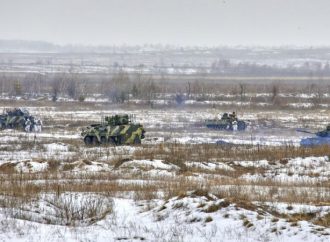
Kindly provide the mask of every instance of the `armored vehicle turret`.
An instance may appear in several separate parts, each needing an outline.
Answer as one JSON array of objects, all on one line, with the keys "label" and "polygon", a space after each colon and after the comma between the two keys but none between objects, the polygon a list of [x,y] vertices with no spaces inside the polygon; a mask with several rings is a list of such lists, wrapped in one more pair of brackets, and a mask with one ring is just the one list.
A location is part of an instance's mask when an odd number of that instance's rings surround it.
[{"label": "armored vehicle turret", "polygon": [[223,130],[227,130],[231,131],[236,130],[243,131],[245,130],[247,125],[246,124],[244,121],[238,119],[235,112],[231,113],[233,114],[224,113],[221,118],[222,119],[217,118],[215,119],[211,119],[205,120],[205,123],[206,127],[213,129]]},{"label": "armored vehicle turret", "polygon": [[15,129],[24,131],[29,132],[40,132],[42,127],[42,121],[38,119],[31,115],[29,113],[26,109],[18,108],[14,108],[16,109],[8,109],[4,110],[4,113],[0,115],[0,128],[1,130],[6,129]]},{"label": "armored vehicle turret", "polygon": [[299,132],[302,132],[312,134],[317,136],[315,137],[305,138],[300,141],[300,145],[304,147],[309,147],[323,145],[330,145],[330,124],[328,125],[327,125],[326,129],[318,132],[312,132],[300,129],[296,130]]},{"label": "armored vehicle turret", "polygon": [[137,123],[132,122],[132,117],[126,114],[124,115],[119,115],[109,116],[105,117],[103,122],[98,124],[93,124],[84,129],[81,134],[83,138],[86,145],[96,145],[103,144],[120,145],[124,145],[141,144],[141,140],[145,138],[145,131],[142,125]]},{"label": "armored vehicle turret", "polygon": [[326,129],[318,132],[316,133],[315,134],[319,137],[326,137],[330,138],[330,124],[328,125],[327,125]]}]

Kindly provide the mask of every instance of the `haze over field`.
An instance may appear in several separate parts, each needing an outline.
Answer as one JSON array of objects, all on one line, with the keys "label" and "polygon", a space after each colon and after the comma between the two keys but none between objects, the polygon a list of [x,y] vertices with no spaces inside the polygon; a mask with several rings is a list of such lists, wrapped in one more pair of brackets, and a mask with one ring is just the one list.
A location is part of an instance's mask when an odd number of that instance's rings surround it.
[{"label": "haze over field", "polygon": [[180,45],[300,45],[308,46],[317,45],[328,45],[330,41],[330,18],[329,14],[330,2],[326,0],[248,0],[169,0],[165,1],[155,0],[59,0],[55,1],[49,0],[0,0],[0,39],[42,40],[62,44],[87,44],[98,45],[127,44],[131,45],[149,43],[156,43]]},{"label": "haze over field", "polygon": [[133,241],[228,242],[280,242],[285,241],[306,242],[330,242],[330,0],[0,0],[0,241],[81,242]]}]

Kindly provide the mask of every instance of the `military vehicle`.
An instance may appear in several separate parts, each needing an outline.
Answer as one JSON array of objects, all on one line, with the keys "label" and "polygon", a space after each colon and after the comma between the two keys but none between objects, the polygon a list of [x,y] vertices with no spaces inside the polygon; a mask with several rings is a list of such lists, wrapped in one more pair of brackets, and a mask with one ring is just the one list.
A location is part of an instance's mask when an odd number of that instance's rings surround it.
[{"label": "military vehicle", "polygon": [[231,113],[233,114],[224,113],[221,118],[222,119],[217,118],[215,119],[211,119],[205,120],[206,127],[213,129],[224,130],[234,131],[233,130],[243,131],[245,130],[247,125],[246,124],[244,121],[238,119],[235,112]]},{"label": "military vehicle", "polygon": [[109,116],[105,117],[103,122],[98,124],[93,124],[84,129],[81,134],[83,138],[86,145],[96,145],[103,144],[118,145],[122,145],[141,144],[141,140],[145,138],[145,131],[142,125],[137,123],[132,123],[132,116],[126,115],[119,115]]},{"label": "military vehicle", "polygon": [[305,138],[300,141],[300,145],[303,147],[310,147],[324,145],[330,145],[330,124],[328,125],[327,125],[326,129],[318,132],[312,132],[301,129],[299,129],[296,131],[316,135],[316,137]]},{"label": "military vehicle", "polygon": [[0,115],[0,128],[1,130],[6,129],[16,129],[28,132],[41,132],[42,124],[41,120],[40,120],[29,114],[29,112],[25,109],[20,108],[17,108],[13,109],[5,109],[3,113],[3,114]]}]

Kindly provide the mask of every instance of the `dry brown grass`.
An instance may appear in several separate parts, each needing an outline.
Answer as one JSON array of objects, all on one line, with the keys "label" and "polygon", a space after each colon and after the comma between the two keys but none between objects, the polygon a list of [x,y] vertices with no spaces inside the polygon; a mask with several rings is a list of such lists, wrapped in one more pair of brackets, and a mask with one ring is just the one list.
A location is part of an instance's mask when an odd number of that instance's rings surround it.
[{"label": "dry brown grass", "polygon": [[[65,165],[70,167],[67,171],[55,172],[51,169],[47,172],[33,173],[29,173],[13,172],[11,167],[7,173],[0,173],[0,193],[17,196],[36,195],[40,192],[92,192],[118,194],[128,192],[133,192],[136,200],[150,200],[154,198],[161,197],[167,199],[176,196],[181,196],[188,191],[194,191],[195,196],[208,196],[208,192],[215,194],[220,198],[224,198],[230,202],[240,204],[239,206],[248,207],[248,203],[252,201],[269,202],[306,203],[321,205],[325,205],[329,204],[330,198],[330,184],[328,180],[321,183],[308,181],[297,181],[287,182],[275,181],[270,179],[247,181],[236,176],[220,177],[217,175],[212,175],[201,181],[186,173],[181,175],[160,177],[151,177],[143,173],[136,173],[133,178],[131,173],[113,172],[81,173],[72,172],[70,163]],[[141,182],[136,182],[136,180],[141,180]]]},{"label": "dry brown grass", "polygon": [[327,214],[319,218],[315,221],[313,223],[320,226],[327,227],[329,228],[330,226],[330,213],[327,213]]},{"label": "dry brown grass", "polygon": [[11,174],[15,172],[15,164],[13,163],[5,163],[1,165],[0,166],[0,172],[3,173],[9,173]]},{"label": "dry brown grass", "polygon": [[[0,207],[18,207],[27,202],[39,197],[42,194],[61,194],[68,193],[101,194],[112,197],[113,196],[120,197],[126,194],[132,194],[135,201],[144,200],[149,201],[158,198],[162,198],[166,200],[175,197],[182,198],[188,195],[192,197],[205,197],[212,201],[216,201],[210,193],[214,194],[219,199],[224,199],[223,201],[207,206],[201,204],[200,208],[207,213],[213,213],[232,204],[238,208],[242,208],[253,211],[262,211],[270,213],[276,218],[283,218],[293,224],[298,224],[299,221],[310,221],[317,225],[329,227],[329,214],[319,218],[316,213],[308,213],[280,214],[272,210],[270,207],[262,205],[256,205],[255,201],[264,202],[286,202],[289,204],[296,203],[320,205],[325,205],[329,204],[330,198],[329,192],[322,192],[322,189],[329,188],[329,184],[320,188],[315,184],[309,184],[311,190],[318,190],[322,196],[316,196],[312,193],[300,193],[298,184],[283,184],[274,182],[271,185],[266,183],[258,182],[258,186],[251,186],[249,182],[234,178],[220,179],[216,179],[216,185],[212,179],[201,182],[182,175],[180,176],[168,178],[149,178],[146,176],[138,176],[133,178],[143,180],[143,182],[131,182],[131,178],[129,174],[121,176],[112,173],[82,174],[75,174],[70,172],[58,173],[45,172],[36,174],[12,173],[2,174],[0,177],[0,195],[3,197],[0,200]],[[251,226],[248,222],[242,219],[246,226]],[[258,191],[263,191],[259,194],[251,191]],[[14,204],[11,198],[16,198]],[[250,190],[246,188],[250,186]]]},{"label": "dry brown grass", "polygon": [[330,154],[330,146],[323,146],[311,148],[293,147],[295,146],[275,147],[263,146],[258,148],[249,146],[239,146],[228,149],[224,149],[223,147],[212,144],[198,144],[194,145],[173,143],[174,144],[161,144],[154,146],[144,146],[144,149],[135,151],[131,158],[138,159],[161,159],[176,165],[180,166],[183,162],[188,160],[197,162],[213,160],[224,162],[228,162],[236,160],[259,160],[278,161],[285,162],[287,159],[297,157],[320,156],[325,156]]},{"label": "dry brown grass", "polygon": [[[106,147],[86,151],[83,158],[78,154],[71,157],[65,162],[50,158],[39,162],[48,162],[49,168],[46,172],[28,173],[17,172],[12,164],[8,163],[0,166],[0,195],[7,197],[15,197],[18,201],[28,201],[45,193],[53,193],[62,194],[66,192],[96,193],[111,196],[128,196],[137,201],[142,200],[152,200],[156,198],[168,199],[177,196],[183,196],[189,191],[194,191],[193,196],[207,196],[210,192],[218,197],[226,201],[208,208],[204,207],[205,212],[213,212],[234,203],[238,207],[256,211],[257,207],[253,202],[286,202],[290,204],[297,203],[321,205],[329,204],[330,198],[330,181],[325,181],[321,183],[310,181],[275,181],[271,179],[246,180],[240,177],[245,174],[263,174],[265,169],[257,167],[244,167],[234,164],[233,161],[246,160],[256,161],[265,159],[285,166],[291,157],[324,156],[330,154],[330,147],[320,147],[308,149],[290,146],[284,147],[259,147],[241,146],[224,149],[220,146],[209,144],[190,145],[178,144],[161,144],[159,145],[143,145],[141,149],[137,149],[133,154],[125,151],[121,153]],[[127,172],[120,167],[124,162],[133,159],[160,159],[168,163],[176,165],[180,168],[180,172],[172,176],[161,176],[157,177],[146,174],[142,171],[135,173]],[[92,161],[97,161],[103,157],[109,157],[104,163],[116,166],[113,171],[89,173],[72,171],[78,163],[84,165],[90,165]],[[234,171],[222,170],[213,170],[208,171],[186,166],[185,161],[209,161],[225,163],[233,167]],[[42,142],[37,142],[34,146],[24,141],[22,150],[43,150]],[[80,140],[65,140],[64,142],[69,145],[71,150],[79,153]],[[319,218],[318,223],[328,225],[328,217]],[[295,216],[292,223],[305,219],[312,219]],[[197,180],[199,174],[204,177]],[[16,140],[13,144],[20,144]]]}]

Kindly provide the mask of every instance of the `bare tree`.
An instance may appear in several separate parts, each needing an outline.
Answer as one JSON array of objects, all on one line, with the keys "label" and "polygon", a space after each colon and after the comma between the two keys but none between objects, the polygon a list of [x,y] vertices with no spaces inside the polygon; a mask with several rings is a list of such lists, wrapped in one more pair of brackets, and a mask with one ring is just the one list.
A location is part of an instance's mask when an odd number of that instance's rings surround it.
[{"label": "bare tree", "polygon": [[143,86],[145,98],[146,98],[148,104],[149,104],[152,108],[153,104],[152,100],[155,99],[157,90],[157,87],[154,81],[152,76],[149,76],[148,79]]},{"label": "bare tree", "polygon": [[314,85],[312,91],[312,96],[313,94],[312,101],[311,99],[313,105],[315,108],[319,107],[322,102],[323,95],[323,91],[322,91],[321,87],[320,87],[316,85]]},{"label": "bare tree", "polygon": [[51,81],[50,86],[51,84],[51,89],[52,101],[56,102],[57,101],[60,94],[62,90],[63,86],[63,82],[64,78],[63,75],[55,75]]},{"label": "bare tree", "polygon": [[131,93],[134,98],[138,98],[140,94],[140,90],[138,88],[137,84],[135,83],[134,82],[132,88]]},{"label": "bare tree", "polygon": [[109,98],[109,100],[115,103],[124,103],[124,102],[129,100],[130,84],[130,80],[128,74],[125,72],[121,71],[117,73],[113,75],[113,76],[107,83],[105,91],[105,95]]},{"label": "bare tree", "polygon": [[239,92],[241,101],[243,101],[245,99],[246,91],[246,84],[242,83],[239,83]]},{"label": "bare tree", "polygon": [[273,104],[275,104],[279,93],[279,85],[277,84],[273,84],[271,90],[272,95],[271,100]]},{"label": "bare tree", "polygon": [[85,101],[87,93],[86,94],[87,86],[87,82],[85,81],[80,81],[78,87],[78,100],[81,102]]},{"label": "bare tree", "polygon": [[6,93],[7,93],[11,92],[12,88],[12,86],[11,82],[7,76],[6,74],[5,76],[4,72],[0,78],[1,92],[1,94]]},{"label": "bare tree", "polygon": [[15,96],[19,96],[23,94],[22,85],[20,80],[16,80],[14,83],[13,90],[14,90],[14,94]]},{"label": "bare tree", "polygon": [[42,74],[38,73],[31,73],[29,74],[28,74],[24,77],[22,85],[26,93],[30,96],[35,96],[41,93],[42,84],[42,80],[43,80]]},{"label": "bare tree", "polygon": [[77,80],[74,78],[69,78],[71,79],[67,80],[67,84],[66,91],[68,96],[73,99],[76,99],[77,95]]},{"label": "bare tree", "polygon": [[191,92],[196,98],[196,100],[201,101],[205,100],[205,84],[202,82],[197,81],[199,80],[195,80],[193,84],[192,82],[191,88]]},{"label": "bare tree", "polygon": [[186,98],[189,99],[191,94],[191,86],[190,82],[187,83],[186,92]]}]

